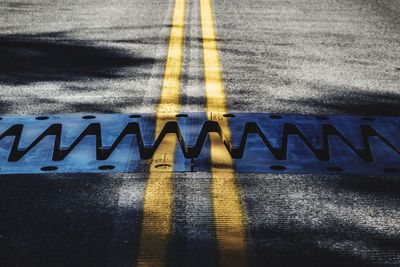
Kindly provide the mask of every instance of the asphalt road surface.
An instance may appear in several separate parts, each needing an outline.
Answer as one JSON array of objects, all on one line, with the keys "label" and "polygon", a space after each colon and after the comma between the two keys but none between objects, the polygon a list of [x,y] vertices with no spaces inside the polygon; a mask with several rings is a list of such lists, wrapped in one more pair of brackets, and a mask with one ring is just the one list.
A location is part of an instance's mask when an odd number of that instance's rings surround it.
[{"label": "asphalt road surface", "polygon": [[[2,0],[0,4],[0,114],[39,114],[156,112],[160,107],[168,68],[181,70],[177,112],[209,111],[206,70],[220,68],[227,110],[234,112],[259,112],[327,115],[400,115],[400,2],[396,0],[188,0],[74,0],[55,1],[45,0]],[[0,175],[0,258],[2,266],[250,266],[281,266],[400,265],[400,177],[387,177],[327,175],[234,174],[234,183],[228,176],[221,182],[234,197],[227,197],[224,208],[218,207],[217,172],[171,174],[171,193],[148,183],[150,174],[74,174]],[[163,211],[154,204],[148,189],[153,186],[159,201],[168,201]],[[204,53],[207,46],[218,46],[218,58]],[[170,52],[171,45],[178,47],[178,52]],[[179,54],[179,39],[183,48]],[[209,14],[214,20],[210,25]],[[178,42],[171,42],[172,35]],[[181,58],[182,66],[176,64]]]}]

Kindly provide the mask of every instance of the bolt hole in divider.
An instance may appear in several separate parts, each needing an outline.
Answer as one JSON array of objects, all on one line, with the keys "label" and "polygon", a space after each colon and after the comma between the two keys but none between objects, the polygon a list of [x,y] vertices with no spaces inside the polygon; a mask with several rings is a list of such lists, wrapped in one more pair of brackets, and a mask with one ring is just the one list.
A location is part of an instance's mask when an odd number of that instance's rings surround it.
[{"label": "bolt hole in divider", "polygon": [[341,172],[344,170],[340,167],[336,166],[329,166],[331,167],[327,167],[327,170],[331,172]]},{"label": "bolt hole in divider", "polygon": [[[211,171],[209,134],[216,134],[229,153],[234,163],[234,172],[271,173],[313,173],[336,174],[398,175],[400,166],[400,120],[399,116],[387,117],[373,117],[373,121],[359,116],[326,116],[322,117],[287,114],[282,115],[259,113],[217,113],[153,114],[130,114],[61,115],[41,116],[3,116],[0,125],[0,174],[53,172],[58,173],[107,172],[148,172],[151,158],[167,134],[177,135],[176,157],[173,171],[179,172],[198,171]],[[157,117],[165,115],[168,119],[159,135],[155,136]],[[161,163],[154,168],[160,171],[170,171],[172,166],[165,166],[160,157]],[[230,135],[225,134],[221,125],[224,120],[229,121]]]},{"label": "bolt hole in divider", "polygon": [[375,121],[376,119],[372,117],[363,117],[362,120],[367,121]]},{"label": "bolt hole in divider", "polygon": [[98,169],[104,171],[108,170],[112,170],[115,169],[115,166],[111,165],[102,165],[98,167]]},{"label": "bolt hole in divider", "polygon": [[316,116],[316,119],[319,120],[329,120],[329,117],[325,116]]},{"label": "bolt hole in divider", "polygon": [[236,115],[229,113],[225,114],[222,116],[228,118],[232,118],[236,117]]},{"label": "bolt hole in divider", "polygon": [[189,115],[187,114],[176,114],[175,117],[178,118],[182,118],[189,117]]},{"label": "bolt hole in divider", "polygon": [[39,116],[34,119],[38,120],[47,120],[50,118],[47,116]]},{"label": "bolt hole in divider", "polygon": [[269,118],[274,119],[282,119],[282,116],[280,115],[269,115]]},{"label": "bolt hole in divider", "polygon": [[279,171],[283,171],[287,169],[285,166],[279,165],[274,165],[270,167],[272,170]]},{"label": "bolt hole in divider", "polygon": [[58,169],[58,167],[54,166],[45,166],[41,168],[41,170],[46,172],[50,171],[54,171]]},{"label": "bolt hole in divider", "polygon": [[96,117],[97,116],[90,115],[86,115],[81,117],[83,118],[81,119],[95,119]]},{"label": "bolt hole in divider", "polygon": [[155,168],[159,169],[170,168],[173,166],[170,164],[158,164],[154,166],[156,167]]},{"label": "bolt hole in divider", "polygon": [[129,118],[140,118],[143,116],[136,114],[131,114],[133,115],[129,115]]}]

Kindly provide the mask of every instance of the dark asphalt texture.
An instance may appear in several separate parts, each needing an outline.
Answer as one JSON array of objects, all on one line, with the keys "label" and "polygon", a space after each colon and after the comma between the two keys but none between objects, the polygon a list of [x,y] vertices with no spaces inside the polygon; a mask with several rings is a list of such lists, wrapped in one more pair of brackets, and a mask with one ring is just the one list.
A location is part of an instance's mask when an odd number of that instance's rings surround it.
[{"label": "dark asphalt texture", "polygon": [[[309,114],[400,115],[400,2],[396,0],[214,0],[216,27],[229,111]],[[83,1],[7,0],[0,3],[0,114],[52,114],[77,113],[154,112],[159,99],[174,1],[146,0],[89,0]],[[347,266],[400,265],[400,177],[343,176],[339,175],[288,175],[238,174],[237,178],[246,217],[251,266]],[[61,175],[0,175],[0,266],[135,266],[146,174],[65,174]],[[174,219],[168,262],[172,266],[216,266],[218,254],[213,222],[210,173],[177,173],[174,177]],[[204,81],[198,0],[187,1],[182,101],[182,112],[205,111]]]}]

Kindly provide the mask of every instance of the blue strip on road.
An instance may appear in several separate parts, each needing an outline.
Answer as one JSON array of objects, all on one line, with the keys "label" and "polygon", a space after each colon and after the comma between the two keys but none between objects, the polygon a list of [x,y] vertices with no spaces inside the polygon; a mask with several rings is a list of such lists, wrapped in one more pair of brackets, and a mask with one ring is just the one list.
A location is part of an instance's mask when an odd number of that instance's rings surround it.
[{"label": "blue strip on road", "polygon": [[129,172],[146,172],[153,153],[166,134],[177,134],[178,141],[174,168],[176,172],[207,171],[211,169],[210,150],[208,132],[218,132],[234,160],[235,172],[273,173],[300,173],[386,174],[400,174],[400,117],[380,117],[336,116],[324,117],[293,115],[283,115],[260,113],[245,113],[225,114],[225,119],[230,121],[231,139],[226,141],[224,134],[216,121],[209,121],[206,113],[177,114],[176,121],[167,122],[159,137],[154,137],[156,114],[123,114],[77,115],[21,116],[2,116],[0,122],[0,174],[53,172],[58,173]]}]

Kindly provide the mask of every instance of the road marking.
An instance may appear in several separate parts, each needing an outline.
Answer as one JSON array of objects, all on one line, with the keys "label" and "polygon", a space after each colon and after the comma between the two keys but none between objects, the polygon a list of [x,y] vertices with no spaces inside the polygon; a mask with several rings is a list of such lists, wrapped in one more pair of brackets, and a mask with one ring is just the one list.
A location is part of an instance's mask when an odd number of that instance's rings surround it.
[{"label": "road marking", "polygon": [[[211,146],[212,172],[212,190],[216,235],[219,251],[219,266],[248,266],[248,261],[246,230],[245,226],[243,209],[241,203],[239,192],[233,168],[233,162],[229,154],[217,134],[210,134]],[[203,37],[203,50],[206,94],[207,98],[207,112],[216,112],[227,113],[226,100],[222,79],[220,62],[218,52],[211,0],[200,0],[202,33]],[[229,140],[230,138],[230,132],[227,120],[223,116],[217,117],[213,116],[212,120],[218,120],[224,133]]]},{"label": "road marking", "polygon": [[[137,266],[163,266],[167,265],[167,249],[171,232],[172,222],[173,200],[173,172],[174,156],[176,144],[176,136],[168,134],[163,140],[153,157],[150,167],[144,198],[143,211],[143,219],[141,228]],[[160,101],[157,110],[156,137],[160,133],[164,125],[168,121],[175,120],[175,117],[165,113],[175,113],[179,112],[180,106],[180,98],[184,29],[185,7],[185,0],[176,0],[175,4],[168,50]]]}]

